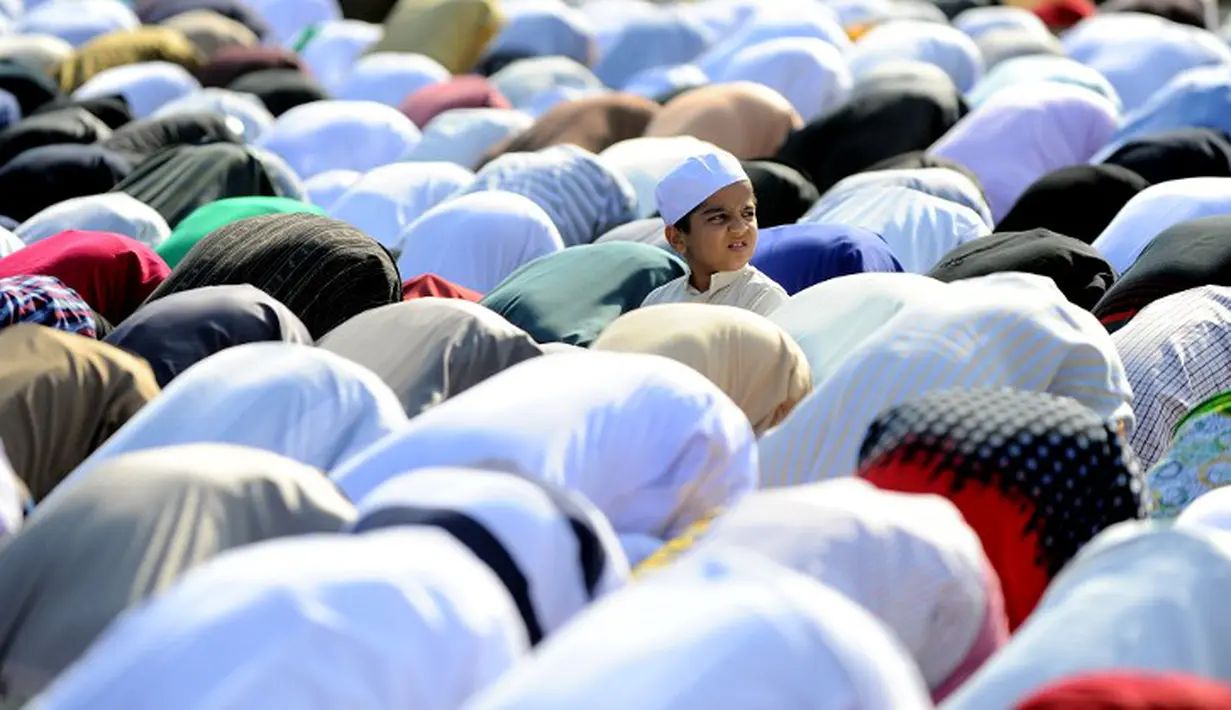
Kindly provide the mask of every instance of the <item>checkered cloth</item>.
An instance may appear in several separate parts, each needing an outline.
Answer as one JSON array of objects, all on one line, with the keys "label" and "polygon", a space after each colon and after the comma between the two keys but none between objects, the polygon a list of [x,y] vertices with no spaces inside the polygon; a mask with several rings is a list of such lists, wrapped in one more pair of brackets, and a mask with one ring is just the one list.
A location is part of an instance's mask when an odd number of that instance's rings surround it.
[{"label": "checkered cloth", "polygon": [[54,277],[36,275],[32,276],[19,276],[0,279],[0,328],[20,323],[40,324],[67,332],[95,338],[97,334],[97,325],[93,311],[79,294]]}]

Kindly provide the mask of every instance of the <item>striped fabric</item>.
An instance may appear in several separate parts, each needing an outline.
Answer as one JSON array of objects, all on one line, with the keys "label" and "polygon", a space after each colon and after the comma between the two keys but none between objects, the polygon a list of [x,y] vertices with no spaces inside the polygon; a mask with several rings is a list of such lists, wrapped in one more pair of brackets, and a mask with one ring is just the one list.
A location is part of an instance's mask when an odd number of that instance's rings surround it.
[{"label": "striped fabric", "polygon": [[1005,387],[1072,397],[1107,419],[1132,425],[1129,383],[1111,338],[1090,314],[1069,303],[1048,278],[1017,273],[1005,273],[949,284],[948,297],[906,306],[876,331],[818,388],[796,408],[781,426],[760,441],[762,487],[788,486],[851,475],[855,470],[859,445],[869,424],[884,410],[927,392],[940,389]]},{"label": "striped fabric", "polygon": [[97,336],[97,322],[94,312],[81,296],[58,279],[50,276],[33,275],[29,276],[17,276],[0,279],[0,328],[19,323],[29,323],[38,324],[93,338]]},{"label": "striped fabric", "polygon": [[1134,408],[1138,421],[1129,441],[1144,466],[1153,466],[1169,448],[1174,429],[1189,410],[1214,395],[1231,388],[1231,287],[1205,286],[1169,296],[1146,307],[1112,338],[1123,359],[1134,394]]},{"label": "striped fabric", "polygon": [[543,208],[555,224],[566,246],[589,243],[610,229],[637,219],[635,192],[626,178],[602,162],[599,157],[577,146],[561,145],[534,153],[513,153],[503,155],[480,169],[469,191],[502,190],[526,196]]}]

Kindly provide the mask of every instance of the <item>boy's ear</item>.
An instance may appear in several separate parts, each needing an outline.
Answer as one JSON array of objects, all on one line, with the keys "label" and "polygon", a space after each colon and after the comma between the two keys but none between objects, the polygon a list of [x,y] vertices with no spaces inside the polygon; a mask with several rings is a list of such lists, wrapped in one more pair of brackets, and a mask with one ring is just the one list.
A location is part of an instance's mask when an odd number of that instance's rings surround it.
[{"label": "boy's ear", "polygon": [[677,252],[683,253],[685,249],[684,234],[673,225],[669,224],[665,226],[664,234],[669,245]]}]

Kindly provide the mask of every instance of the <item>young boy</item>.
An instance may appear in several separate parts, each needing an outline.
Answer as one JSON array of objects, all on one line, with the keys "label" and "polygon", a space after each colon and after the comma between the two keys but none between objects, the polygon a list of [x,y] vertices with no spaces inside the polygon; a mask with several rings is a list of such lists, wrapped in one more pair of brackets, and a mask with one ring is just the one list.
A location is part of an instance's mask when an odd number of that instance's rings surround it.
[{"label": "young boy", "polygon": [[686,261],[689,273],[654,290],[643,301],[642,306],[678,302],[700,302],[740,307],[767,316],[788,298],[782,287],[750,265],[757,241],[756,201],[751,183],[737,158],[724,151],[715,151],[689,158],[666,175],[656,187],[656,203],[666,225],[665,236],[668,242]]}]

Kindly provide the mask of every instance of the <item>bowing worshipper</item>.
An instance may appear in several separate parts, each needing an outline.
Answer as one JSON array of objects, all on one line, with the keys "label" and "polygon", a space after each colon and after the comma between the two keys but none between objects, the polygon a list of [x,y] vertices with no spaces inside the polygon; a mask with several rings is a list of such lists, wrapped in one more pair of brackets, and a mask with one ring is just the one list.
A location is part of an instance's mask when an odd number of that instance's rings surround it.
[{"label": "bowing worshipper", "polygon": [[202,444],[162,448],[120,456],[93,472],[90,478],[35,509],[19,534],[0,550],[0,632],[7,642],[0,660],[0,707],[13,700],[29,699],[67,669],[119,615],[171,587],[187,572],[230,549],[277,537],[338,532],[355,520],[354,506],[316,469],[275,454],[239,446]]},{"label": "bowing worshipper", "polygon": [[665,236],[671,247],[682,256],[689,268],[686,274],[650,292],[642,303],[642,307],[661,303],[696,302],[736,306],[767,316],[789,298],[785,290],[750,264],[757,244],[757,206],[752,184],[738,159],[725,151],[713,150],[686,159],[660,181],[655,192],[657,207],[666,225]]}]

